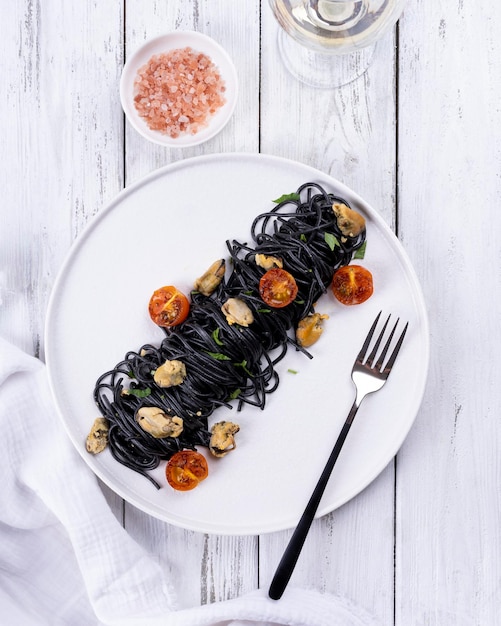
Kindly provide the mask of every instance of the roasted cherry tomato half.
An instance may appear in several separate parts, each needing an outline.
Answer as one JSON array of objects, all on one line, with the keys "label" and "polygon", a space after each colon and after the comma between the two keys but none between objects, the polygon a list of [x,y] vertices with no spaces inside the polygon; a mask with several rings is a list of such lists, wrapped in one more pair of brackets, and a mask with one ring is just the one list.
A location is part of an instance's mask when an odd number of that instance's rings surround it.
[{"label": "roasted cherry tomato half", "polygon": [[166,467],[166,477],[170,486],[179,491],[187,491],[193,489],[208,476],[208,466],[205,457],[201,454],[192,450],[183,450],[174,454],[169,460]]},{"label": "roasted cherry tomato half", "polygon": [[364,302],[373,294],[373,280],[372,275],[366,268],[356,265],[347,265],[340,268],[334,273],[331,288],[335,297],[342,303],[346,305],[356,305]]},{"label": "roasted cherry tomato half", "polygon": [[187,318],[190,308],[189,301],[186,296],[175,287],[171,286],[164,286],[155,291],[152,296],[149,303],[149,314],[154,323],[162,327],[170,327],[178,325]]},{"label": "roasted cherry tomato half", "polygon": [[272,268],[265,273],[260,279],[259,288],[260,296],[265,303],[274,308],[281,308],[286,306],[293,302],[298,292],[298,288],[294,277],[288,272],[280,268]]}]

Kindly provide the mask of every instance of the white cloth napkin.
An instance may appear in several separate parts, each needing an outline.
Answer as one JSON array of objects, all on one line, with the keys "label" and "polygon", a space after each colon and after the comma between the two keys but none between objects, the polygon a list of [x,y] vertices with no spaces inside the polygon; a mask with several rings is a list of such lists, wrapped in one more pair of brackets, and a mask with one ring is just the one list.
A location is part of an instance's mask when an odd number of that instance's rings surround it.
[{"label": "white cloth napkin", "polygon": [[97,480],[73,447],[55,412],[43,362],[26,355],[0,337],[0,464],[2,469],[0,491],[0,623],[16,626],[90,626],[95,625],[140,626],[276,626],[376,626],[376,621],[359,608],[340,598],[307,590],[288,588],[280,601],[271,601],[262,589],[236,599],[190,609],[178,609],[175,589],[156,560],[132,539],[121,526],[108,506]]}]

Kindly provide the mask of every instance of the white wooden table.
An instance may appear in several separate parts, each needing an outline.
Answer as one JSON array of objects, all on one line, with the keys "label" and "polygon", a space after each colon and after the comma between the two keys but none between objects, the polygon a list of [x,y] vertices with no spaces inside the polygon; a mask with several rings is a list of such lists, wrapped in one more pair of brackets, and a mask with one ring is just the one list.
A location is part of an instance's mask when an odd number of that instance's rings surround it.
[{"label": "white wooden table", "polygon": [[[500,381],[501,318],[499,237],[501,230],[501,61],[501,4],[459,0],[446,3],[410,0],[398,28],[381,42],[375,63],[363,78],[336,91],[314,91],[295,82],[282,67],[276,48],[276,25],[265,0],[229,0],[109,1],[21,0],[3,3],[0,25],[1,105],[0,333],[30,353],[44,358],[43,330],[49,293],[69,247],[85,225],[125,186],[158,167],[194,155],[231,151],[274,154],[309,164],[343,181],[369,202],[395,230],[416,268],[427,301],[431,330],[431,360],[428,385],[416,422],[398,455],[363,493],[335,512],[315,522],[293,577],[294,584],[341,594],[373,612],[385,625],[492,626],[500,623],[501,595],[501,460]],[[197,30],[212,36],[224,46],[235,62],[240,80],[240,96],[233,119],[219,136],[195,149],[165,149],[148,143],[126,124],[119,102],[118,83],[124,60],[144,39],[175,29]],[[105,488],[109,502],[129,533],[157,556],[178,582],[184,606],[219,601],[268,584],[290,533],[238,537],[205,535],[170,526],[136,510]]]}]

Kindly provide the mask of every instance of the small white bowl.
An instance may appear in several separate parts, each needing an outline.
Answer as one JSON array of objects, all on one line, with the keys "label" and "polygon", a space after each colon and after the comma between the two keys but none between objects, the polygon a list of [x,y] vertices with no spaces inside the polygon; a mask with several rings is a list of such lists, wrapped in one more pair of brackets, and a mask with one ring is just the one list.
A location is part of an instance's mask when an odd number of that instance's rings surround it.
[{"label": "small white bowl", "polygon": [[[130,124],[144,137],[154,143],[170,147],[188,147],[200,144],[212,138],[223,129],[233,114],[237,99],[238,91],[238,82],[236,70],[231,59],[224,49],[210,37],[194,31],[175,31],[160,36],[148,41],[143,45],[127,60],[122,73],[120,84],[120,97],[123,109]],[[195,51],[206,54],[217,67],[225,84],[225,104],[211,116],[206,127],[200,130],[196,134],[184,133],[176,138],[149,128],[146,122],[138,113],[134,104],[134,83],[138,70],[154,55],[185,47],[190,47]]]}]

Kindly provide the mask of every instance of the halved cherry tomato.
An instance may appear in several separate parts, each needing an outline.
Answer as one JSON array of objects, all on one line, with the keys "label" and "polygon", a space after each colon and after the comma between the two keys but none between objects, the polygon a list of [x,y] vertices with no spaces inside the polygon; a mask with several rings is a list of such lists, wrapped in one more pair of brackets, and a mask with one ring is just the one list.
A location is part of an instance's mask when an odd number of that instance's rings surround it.
[{"label": "halved cherry tomato", "polygon": [[190,308],[189,299],[174,286],[164,286],[155,291],[151,297],[149,304],[149,314],[154,323],[163,327],[170,327],[178,325],[187,318]]},{"label": "halved cherry tomato", "polygon": [[295,279],[289,272],[280,268],[272,268],[261,277],[259,287],[260,296],[265,303],[274,308],[281,308],[286,306],[293,302],[297,295],[298,289]]},{"label": "halved cherry tomato", "polygon": [[331,288],[335,297],[342,303],[346,305],[356,305],[364,302],[373,294],[373,280],[371,272],[363,267],[356,265],[347,265],[340,268],[334,273]]},{"label": "halved cherry tomato", "polygon": [[192,490],[202,481],[208,476],[208,466],[205,457],[201,454],[192,450],[183,450],[174,454],[167,463],[166,470],[166,477],[170,486],[177,490],[184,491]]}]

